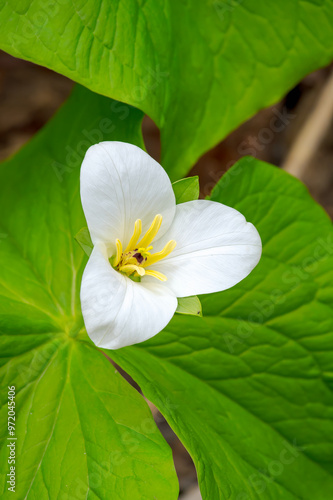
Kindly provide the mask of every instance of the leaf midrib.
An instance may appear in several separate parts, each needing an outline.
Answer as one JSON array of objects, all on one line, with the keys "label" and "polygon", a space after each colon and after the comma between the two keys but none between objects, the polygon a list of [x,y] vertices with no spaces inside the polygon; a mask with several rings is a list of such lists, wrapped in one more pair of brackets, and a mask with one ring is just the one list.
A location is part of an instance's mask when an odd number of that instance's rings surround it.
[{"label": "leaf midrib", "polygon": [[[260,418],[260,417],[244,406],[238,401],[232,399],[229,395],[225,394],[222,390],[215,387],[206,382],[198,376],[191,372],[186,371],[183,367],[174,363],[167,358],[163,358],[163,362],[165,362],[170,366],[174,366],[179,369],[183,372],[197,380],[202,384],[210,388],[218,394],[222,394],[225,398],[229,400],[247,412],[262,424],[268,427],[272,431],[274,432],[283,439],[289,442],[289,438],[285,436],[279,431]],[[320,463],[313,461],[315,460],[302,451],[303,455],[311,462],[322,470],[326,474],[331,478],[332,476]],[[159,361],[161,360],[156,356],[148,351],[145,351],[148,355]],[[134,346],[135,350],[139,351],[141,348]],[[163,412],[163,408],[159,408],[162,414]],[[252,467],[254,465],[248,464]],[[232,446],[231,444],[228,445]],[[135,365],[134,368],[135,371]]]},{"label": "leaf midrib", "polygon": [[[218,394],[223,396],[231,401],[236,404],[244,410],[252,415],[260,422],[267,426],[272,431],[277,433],[281,437],[289,442],[288,439],[283,436],[277,431],[271,427],[265,422],[260,419],[246,408],[241,405],[236,401],[233,401],[230,397],[226,395],[221,391],[210,385],[205,383],[202,379],[188,372],[181,367],[170,362],[166,360],[167,364],[174,366],[182,371],[188,375],[190,375],[197,380],[205,387],[207,385],[211,389]],[[154,404],[165,417],[172,428],[177,435],[177,424],[176,419],[166,413],[157,400]],[[290,491],[285,485],[278,481],[274,478],[275,482],[291,494],[298,500],[305,500],[303,498]],[[255,466],[237,452],[238,456],[255,471],[257,472]],[[230,457],[229,463],[231,463],[235,471],[239,474],[237,466],[228,453],[229,459]],[[125,363],[129,363],[134,369],[132,376],[135,378],[134,372],[136,371],[136,366],[132,364],[128,359]],[[252,497],[253,491],[250,487],[248,490],[251,494],[251,498],[259,498],[258,496]],[[229,448],[233,448],[232,443],[228,441],[224,438],[228,444]],[[210,456],[205,454],[204,461],[210,460]],[[202,423],[202,422],[199,418],[198,425],[199,429]],[[197,417],[195,412],[191,412],[192,417]],[[149,352],[147,353],[154,358],[160,360]],[[249,486],[246,480],[243,484],[247,487]],[[141,386],[144,394],[146,389],[142,386]],[[331,477],[325,469],[323,469],[326,474]],[[316,465],[314,466],[320,466],[316,462],[312,462]],[[216,430],[212,429],[212,430],[216,436]],[[219,463],[215,460],[214,463],[216,465]],[[141,349],[135,347],[136,351],[137,350]],[[200,453],[199,449],[195,450]],[[119,360],[119,364],[121,364],[121,360]],[[147,398],[150,399],[148,395],[147,394]],[[170,416],[172,420],[170,423]],[[152,397],[152,403],[154,400]],[[225,448],[223,452],[226,452]],[[310,462],[312,460],[309,458]],[[165,361],[165,358],[162,359]]]},{"label": "leaf midrib", "polygon": [[[55,415],[54,421],[49,437],[47,441],[42,455],[28,489],[24,500],[28,500],[27,499],[42,463],[45,455],[47,451],[50,441],[53,435],[54,431],[58,418],[64,394],[66,385],[68,384],[68,378],[70,362],[69,360],[72,350],[71,346],[66,359],[66,376],[64,380],[62,389]],[[41,374],[37,381],[36,387],[38,385],[41,379],[49,368],[58,354],[60,353],[61,349],[65,349],[68,345],[64,344],[59,346],[58,346],[51,358],[51,359]],[[34,398],[32,398],[30,408],[32,407]],[[29,416],[30,409],[28,413]],[[24,447],[24,441],[23,444]]]}]

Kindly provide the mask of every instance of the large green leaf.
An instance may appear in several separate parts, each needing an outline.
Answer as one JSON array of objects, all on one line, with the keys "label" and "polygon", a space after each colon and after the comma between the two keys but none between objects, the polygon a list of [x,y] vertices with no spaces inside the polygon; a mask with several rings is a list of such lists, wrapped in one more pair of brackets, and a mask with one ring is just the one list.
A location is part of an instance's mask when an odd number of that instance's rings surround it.
[{"label": "large green leaf", "polygon": [[158,406],[194,458],[204,499],[248,500],[252,499],[283,500],[326,500],[333,495],[333,314],[333,235],[331,222],[326,214],[312,199],[303,185],[283,171],[252,159],[244,159],[224,176],[213,192],[212,199],[239,209],[258,229],[263,241],[263,256],[257,268],[239,285],[225,292],[201,297],[204,317],[198,318],[176,316],[162,333],[140,345],[115,351],[111,355],[140,385],[146,396]]},{"label": "large green leaf", "polygon": [[84,331],[78,292],[86,256],[73,237],[85,223],[79,196],[79,170],[83,155],[92,142],[109,139],[129,141],[142,146],[140,127],[143,113],[78,87],[70,100],[44,130],[14,157],[2,165],[0,171],[1,198],[0,245],[1,278],[0,283],[0,311],[1,443],[1,477],[0,490],[3,498],[13,498],[13,493],[7,490],[8,471],[7,386],[16,386],[16,498],[64,500],[95,499],[164,499],[177,498],[178,487],[170,450],[160,434],[142,397],[124,381],[107,359],[88,340]]},{"label": "large green leaf", "polygon": [[[163,164],[174,179],[183,175],[202,153],[209,149],[259,109],[276,101],[307,73],[330,62],[333,55],[333,0],[269,0],[211,0],[191,2],[183,0],[98,0],[78,0],[74,2],[35,0],[21,0],[17,2],[3,2],[0,13],[1,30],[0,47],[11,54],[46,66],[65,75],[97,92],[134,105],[151,116],[162,130]],[[290,118],[283,116],[281,123],[272,123],[272,130],[281,129]]]}]

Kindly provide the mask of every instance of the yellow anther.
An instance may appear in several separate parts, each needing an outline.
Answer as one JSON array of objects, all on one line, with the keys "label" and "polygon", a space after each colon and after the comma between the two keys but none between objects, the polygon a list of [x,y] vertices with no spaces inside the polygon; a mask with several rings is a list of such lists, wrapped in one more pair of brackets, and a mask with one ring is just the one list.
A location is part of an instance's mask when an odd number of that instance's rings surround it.
[{"label": "yellow anther", "polygon": [[145,273],[145,275],[148,275],[153,277],[161,281],[167,281],[167,277],[163,274],[157,271],[151,270],[146,270]]},{"label": "yellow anther", "polygon": [[126,273],[128,275],[129,275],[135,272],[140,276],[144,276],[146,273],[145,269],[143,267],[135,265],[131,265],[127,264],[122,266],[119,268],[119,271]]},{"label": "yellow anther", "polygon": [[151,255],[150,250],[154,249],[153,248],[153,246],[150,246],[146,248],[141,247],[137,249],[137,253],[141,254],[143,258],[146,258],[150,256]]},{"label": "yellow anther", "polygon": [[153,249],[153,246],[148,246],[147,248],[141,247],[138,248],[138,252],[141,253],[146,253]]},{"label": "yellow anther", "polygon": [[139,246],[145,248],[151,243],[157,234],[160,228],[162,221],[162,217],[159,213],[158,215],[156,215],[150,227],[139,243]]},{"label": "yellow anther", "polygon": [[121,259],[122,255],[122,245],[120,240],[118,238],[116,241],[116,255],[113,261],[113,266],[116,267],[119,263]]},{"label": "yellow anther", "polygon": [[142,223],[140,219],[139,219],[135,221],[134,227],[134,231],[132,236],[126,248],[124,253],[126,253],[135,248],[142,231]]},{"label": "yellow anther", "polygon": [[135,220],[134,231],[126,248],[123,252],[121,240],[116,239],[116,254],[110,261],[113,267],[118,271],[125,274],[135,281],[141,281],[141,278],[146,275],[151,276],[161,281],[167,281],[167,277],[158,271],[148,270],[145,268],[163,259],[173,251],[176,245],[175,240],[170,240],[161,251],[154,254],[149,253],[154,248],[150,244],[154,239],[160,229],[162,221],[162,217],[159,213],[155,217],[149,229],[139,242],[142,230],[142,223],[140,219]]},{"label": "yellow anther", "polygon": [[174,240],[170,240],[165,246],[162,251],[161,251],[149,256],[146,261],[142,264],[145,267],[149,266],[163,259],[167,256],[173,251],[176,246],[176,241]]}]

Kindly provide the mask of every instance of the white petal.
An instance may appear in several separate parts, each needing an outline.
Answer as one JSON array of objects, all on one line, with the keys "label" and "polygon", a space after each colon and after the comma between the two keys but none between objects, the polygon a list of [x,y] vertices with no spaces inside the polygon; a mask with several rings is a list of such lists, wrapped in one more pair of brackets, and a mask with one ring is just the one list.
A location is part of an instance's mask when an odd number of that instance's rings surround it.
[{"label": "white petal", "polygon": [[154,247],[154,251],[160,250],[168,240],[173,239],[178,243],[175,250],[165,259],[151,266],[166,275],[168,280],[165,284],[179,297],[216,292],[232,287],[247,276],[260,260],[262,247],[260,237],[256,229],[251,223],[247,223],[243,215],[234,209],[213,201],[199,200],[177,205],[175,218],[168,232],[157,243]]},{"label": "white petal", "polygon": [[114,245],[115,239],[119,238],[125,248],[134,230],[134,224],[137,219],[142,219],[142,235],[148,229],[156,214],[163,215],[163,220],[159,235],[163,234],[169,227],[175,214],[175,199],[171,183],[164,169],[146,153],[135,145],[119,142],[102,142],[89,148],[86,154],[81,167],[81,195],[82,205],[93,242],[102,241]]},{"label": "white petal", "polygon": [[160,332],[168,323],[172,317],[177,307],[177,297],[162,283],[136,283],[113,269],[108,260],[106,246],[99,244],[94,247],[83,275],[81,287],[81,304],[84,320],[88,335],[97,346],[111,349],[115,349],[144,341]]}]

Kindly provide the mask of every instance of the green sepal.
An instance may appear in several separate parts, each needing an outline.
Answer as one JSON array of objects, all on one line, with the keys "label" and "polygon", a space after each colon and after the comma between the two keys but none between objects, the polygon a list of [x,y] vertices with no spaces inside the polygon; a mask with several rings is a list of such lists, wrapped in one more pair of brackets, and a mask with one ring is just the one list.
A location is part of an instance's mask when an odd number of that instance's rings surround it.
[{"label": "green sepal", "polygon": [[141,282],[141,276],[127,275],[125,275],[129,278],[134,282]]},{"label": "green sepal", "polygon": [[176,199],[176,204],[178,204],[198,199],[200,190],[199,187],[199,180],[198,176],[192,176],[194,177],[189,177],[175,181],[172,185]]},{"label": "green sepal", "polygon": [[93,244],[91,238],[90,233],[87,227],[83,227],[75,236],[75,239],[79,244],[88,257],[89,257],[91,253],[93,248]]},{"label": "green sepal", "polygon": [[176,314],[177,313],[185,315],[192,315],[202,317],[202,306],[200,300],[197,296],[188,296],[190,297],[178,298],[178,306],[176,310]]}]

